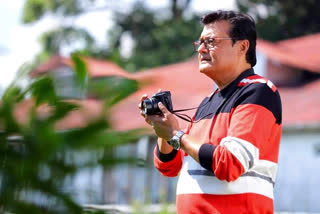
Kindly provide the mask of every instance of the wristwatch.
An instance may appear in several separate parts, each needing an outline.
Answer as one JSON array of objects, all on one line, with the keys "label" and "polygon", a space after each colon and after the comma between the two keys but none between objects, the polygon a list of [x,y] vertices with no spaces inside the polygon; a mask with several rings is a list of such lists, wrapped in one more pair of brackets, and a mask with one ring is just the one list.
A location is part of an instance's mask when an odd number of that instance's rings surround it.
[{"label": "wristwatch", "polygon": [[180,142],[181,138],[185,133],[181,130],[177,132],[176,135],[171,138],[168,142],[173,148],[173,149],[178,150],[180,147]]}]

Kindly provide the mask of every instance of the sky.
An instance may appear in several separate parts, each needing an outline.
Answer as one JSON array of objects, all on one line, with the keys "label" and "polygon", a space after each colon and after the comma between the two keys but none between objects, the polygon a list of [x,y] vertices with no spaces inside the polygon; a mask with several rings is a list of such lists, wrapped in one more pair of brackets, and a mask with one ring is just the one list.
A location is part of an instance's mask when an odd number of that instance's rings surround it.
[{"label": "sky", "polygon": [[[21,20],[23,7],[25,0],[1,0],[0,7],[0,27],[1,31],[0,36],[0,63],[1,67],[0,80],[0,89],[1,91],[11,83],[15,76],[18,69],[23,63],[32,61],[35,55],[40,52],[39,36],[43,33],[58,26],[61,21],[55,17],[51,16],[47,16],[40,21],[34,24],[22,25]],[[89,13],[76,19],[74,24],[81,27],[84,27],[95,37],[99,44],[103,44],[106,38],[106,31],[112,27],[111,12],[101,11],[99,12]],[[219,9],[235,9],[235,0],[226,0],[222,1],[216,0],[193,0],[190,9],[197,12],[202,12]],[[144,0],[149,8],[165,8],[168,4],[169,0],[154,1],[150,0]],[[129,7],[135,0],[122,0],[118,3]],[[98,0],[102,5],[105,4],[106,0]],[[96,21],[98,20],[104,20],[103,22]],[[107,0],[110,1],[117,2],[113,0]],[[122,8],[125,10],[129,8]],[[105,20],[110,20],[109,22]]]}]

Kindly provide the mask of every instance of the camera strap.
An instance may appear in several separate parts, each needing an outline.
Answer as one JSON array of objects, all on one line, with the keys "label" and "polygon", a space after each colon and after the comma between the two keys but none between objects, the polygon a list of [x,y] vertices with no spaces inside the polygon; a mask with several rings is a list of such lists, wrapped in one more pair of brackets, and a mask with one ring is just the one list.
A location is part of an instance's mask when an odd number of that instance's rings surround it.
[{"label": "camera strap", "polygon": [[186,122],[191,122],[192,124],[192,119],[189,115],[185,114],[173,113],[173,114],[183,120],[188,121]]},{"label": "camera strap", "polygon": [[184,109],[174,110],[171,112],[174,113],[179,112],[192,110],[197,109],[206,105],[209,103],[218,90],[218,87],[211,95],[207,102],[201,105],[201,104],[197,107]]},{"label": "camera strap", "polygon": [[[172,111],[172,113],[183,120],[185,120],[185,121],[193,123],[193,121],[191,117],[189,115],[185,114],[177,113],[178,112],[187,111],[195,109],[199,109],[197,108],[201,107],[200,105],[199,107],[184,109],[176,110]],[[209,104],[209,100],[207,103],[205,103],[205,106],[208,102]],[[202,107],[203,106],[204,106],[203,104]]]},{"label": "camera strap", "polygon": [[[233,97],[237,94],[240,93],[241,90],[237,91],[239,92],[234,92],[234,90],[230,97],[230,95],[224,98],[221,102],[217,108],[215,112],[208,113],[208,114],[200,118],[196,121],[193,121],[191,117],[185,114],[175,113],[178,112],[191,110],[202,107],[208,104],[216,93],[218,89],[216,89],[216,90],[210,98],[205,104],[199,106],[199,107],[187,109],[175,110],[171,112],[176,115],[178,117],[188,122],[192,123],[196,123],[200,122],[200,121],[208,116],[213,114],[217,114],[219,112],[223,109],[223,105],[224,107],[228,102]],[[247,87],[251,84],[247,84],[249,85],[244,86],[245,89]]]},{"label": "camera strap", "polygon": [[[172,113],[181,119],[186,121],[189,122],[194,123],[194,122],[190,116],[186,114],[176,113],[178,112],[187,111],[197,109],[206,105],[209,103],[218,90],[218,87],[213,94],[212,92],[212,94],[206,103],[203,104],[198,106],[198,107],[184,109],[174,110],[170,113]],[[205,116],[205,117],[211,114],[211,113]],[[198,120],[197,122],[199,122]]]}]

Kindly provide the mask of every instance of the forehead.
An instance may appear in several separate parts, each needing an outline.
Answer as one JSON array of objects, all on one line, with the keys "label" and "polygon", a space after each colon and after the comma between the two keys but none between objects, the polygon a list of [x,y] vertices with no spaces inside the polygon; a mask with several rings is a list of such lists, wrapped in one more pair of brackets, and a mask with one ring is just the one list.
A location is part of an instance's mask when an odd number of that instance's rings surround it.
[{"label": "forehead", "polygon": [[228,21],[222,20],[220,21],[216,21],[216,22],[205,25],[202,32],[200,37],[202,38],[205,37],[214,37],[212,36],[219,37],[228,37],[229,35],[229,30],[231,25]]}]

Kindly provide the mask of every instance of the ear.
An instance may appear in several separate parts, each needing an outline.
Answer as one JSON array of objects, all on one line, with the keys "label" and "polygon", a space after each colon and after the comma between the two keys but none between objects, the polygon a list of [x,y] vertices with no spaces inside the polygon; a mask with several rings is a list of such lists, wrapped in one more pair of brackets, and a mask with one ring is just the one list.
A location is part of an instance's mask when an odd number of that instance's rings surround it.
[{"label": "ear", "polygon": [[249,47],[250,44],[248,40],[240,40],[239,43],[239,53],[242,55],[246,55],[247,51],[248,51]]}]

